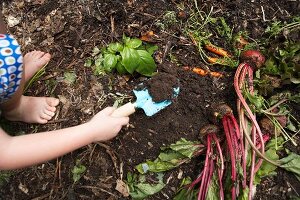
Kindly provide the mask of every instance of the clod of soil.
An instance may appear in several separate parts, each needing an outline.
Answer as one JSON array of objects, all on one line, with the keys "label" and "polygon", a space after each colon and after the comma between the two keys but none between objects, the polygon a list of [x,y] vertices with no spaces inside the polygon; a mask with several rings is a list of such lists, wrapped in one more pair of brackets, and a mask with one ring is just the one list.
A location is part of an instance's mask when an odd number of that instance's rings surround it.
[{"label": "clod of soil", "polygon": [[179,86],[179,82],[177,77],[173,75],[166,73],[159,73],[156,75],[147,82],[147,87],[149,90],[149,92],[154,102],[160,102],[166,100],[172,100],[174,97],[174,88],[180,87]]}]

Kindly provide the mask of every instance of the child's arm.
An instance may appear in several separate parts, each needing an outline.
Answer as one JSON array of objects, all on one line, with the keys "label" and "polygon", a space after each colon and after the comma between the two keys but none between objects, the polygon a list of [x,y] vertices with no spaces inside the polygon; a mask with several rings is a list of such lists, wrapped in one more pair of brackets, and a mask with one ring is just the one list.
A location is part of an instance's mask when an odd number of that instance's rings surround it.
[{"label": "child's arm", "polygon": [[115,118],[110,116],[114,109],[112,108],[106,108],[94,116],[89,122],[73,127],[47,132],[38,133],[12,137],[8,135],[0,128],[0,169],[13,169],[20,168],[40,163],[57,157],[72,151],[93,142],[108,140],[116,136],[122,127],[128,123],[129,119],[128,117]]}]

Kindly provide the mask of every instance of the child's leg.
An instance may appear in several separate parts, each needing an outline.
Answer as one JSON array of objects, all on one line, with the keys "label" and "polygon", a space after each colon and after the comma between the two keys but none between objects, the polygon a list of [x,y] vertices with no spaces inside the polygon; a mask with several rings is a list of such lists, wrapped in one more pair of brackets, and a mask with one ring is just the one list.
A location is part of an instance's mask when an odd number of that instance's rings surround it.
[{"label": "child's leg", "polygon": [[[46,54],[42,52],[37,51],[27,54],[24,59],[24,70],[29,72],[27,76],[23,73],[22,64],[22,57],[19,51],[15,50],[17,45],[15,41],[12,40],[4,35],[0,35],[2,37],[2,41],[0,40],[1,53],[0,66],[1,83],[0,87],[1,93],[1,102],[0,107],[3,112],[3,115],[8,119],[14,121],[21,121],[31,123],[45,123],[53,117],[56,109],[55,106],[57,106],[59,102],[58,99],[53,98],[41,97],[32,97],[22,96],[23,92],[25,81],[29,79],[38,69],[48,62],[50,58],[50,54]],[[12,46],[8,45],[11,41]]]}]

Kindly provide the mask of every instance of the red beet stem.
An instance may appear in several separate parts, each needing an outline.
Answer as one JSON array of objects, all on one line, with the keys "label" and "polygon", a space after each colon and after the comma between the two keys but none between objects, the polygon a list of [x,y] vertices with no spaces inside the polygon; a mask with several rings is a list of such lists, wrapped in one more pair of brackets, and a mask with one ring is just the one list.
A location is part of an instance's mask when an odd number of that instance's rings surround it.
[{"label": "red beet stem", "polygon": [[221,167],[219,167],[218,172],[218,177],[220,190],[219,193],[220,196],[220,200],[224,200],[224,196],[223,181],[222,183],[224,168],[225,168],[224,165],[224,159],[221,147],[219,142],[218,139],[214,133],[212,136],[214,141],[215,141],[217,149],[219,155],[218,159],[219,158],[221,165]]},{"label": "red beet stem", "polygon": [[[257,121],[256,120],[254,115],[246,102],[246,101],[243,96],[241,92],[241,90],[239,86],[238,79],[238,75],[240,75],[236,73],[234,80],[234,85],[236,93],[238,97],[241,102],[241,103],[248,114],[248,118],[249,117],[251,121],[254,125],[257,130],[257,132],[261,141],[263,141],[261,129],[260,128]],[[250,67],[250,66],[244,63],[242,64],[240,64],[238,68],[239,70],[240,72],[241,68],[240,70],[239,68],[246,67]],[[264,155],[264,145],[262,145],[261,150],[261,154]]]},{"label": "red beet stem", "polygon": [[236,182],[236,163],[235,154],[233,146],[233,141],[230,134],[230,124],[228,120],[228,116],[224,116],[222,119],[223,126],[226,138],[228,149],[230,154],[231,164],[231,179],[233,183],[233,186],[231,190],[232,194],[232,199],[235,200],[236,198],[235,184]]},{"label": "red beet stem", "polygon": [[205,196],[204,191],[206,191],[206,189],[204,184],[206,181],[208,176],[209,170],[208,172],[209,168],[208,169],[209,165],[209,159],[211,151],[211,140],[210,135],[207,135],[207,147],[205,163],[204,162],[203,176],[202,181],[200,185],[198,196],[198,200],[201,200],[206,198],[202,198]]}]

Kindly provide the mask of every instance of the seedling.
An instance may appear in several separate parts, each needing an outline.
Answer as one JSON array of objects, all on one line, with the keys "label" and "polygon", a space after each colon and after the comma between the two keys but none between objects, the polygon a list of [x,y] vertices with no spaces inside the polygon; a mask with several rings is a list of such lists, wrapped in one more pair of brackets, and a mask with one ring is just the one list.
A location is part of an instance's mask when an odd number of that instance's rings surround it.
[{"label": "seedling", "polygon": [[85,66],[92,67],[96,75],[99,75],[116,71],[121,74],[131,74],[138,73],[145,76],[154,76],[156,69],[156,64],[153,58],[152,59],[152,54],[157,50],[157,46],[152,45],[148,44],[144,44],[140,39],[134,38],[130,38],[123,35],[123,43],[118,42],[112,43],[101,49],[96,47],[93,51],[92,57],[86,61]]}]

